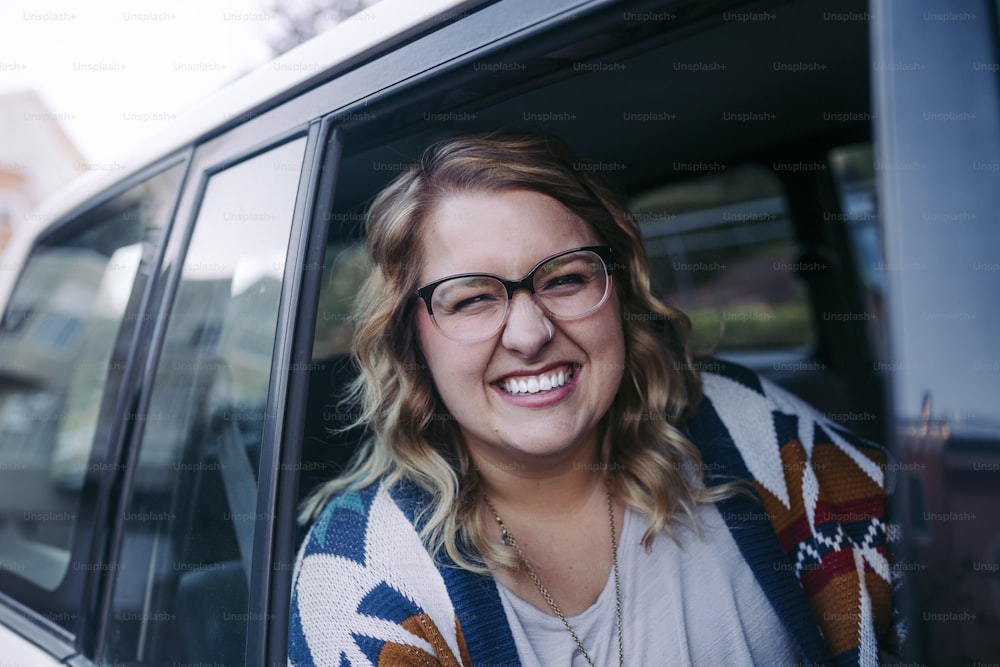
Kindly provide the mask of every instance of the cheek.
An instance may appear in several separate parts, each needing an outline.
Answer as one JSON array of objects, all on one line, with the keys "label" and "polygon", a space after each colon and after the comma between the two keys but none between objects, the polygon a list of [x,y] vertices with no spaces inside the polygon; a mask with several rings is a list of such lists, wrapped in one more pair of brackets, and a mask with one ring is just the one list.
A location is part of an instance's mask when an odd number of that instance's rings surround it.
[{"label": "cheek", "polygon": [[417,316],[416,323],[418,344],[438,393],[446,401],[450,401],[453,394],[459,397],[468,393],[468,388],[464,386],[480,367],[481,363],[474,353],[474,346],[457,343],[446,338],[440,333],[425,311]]}]

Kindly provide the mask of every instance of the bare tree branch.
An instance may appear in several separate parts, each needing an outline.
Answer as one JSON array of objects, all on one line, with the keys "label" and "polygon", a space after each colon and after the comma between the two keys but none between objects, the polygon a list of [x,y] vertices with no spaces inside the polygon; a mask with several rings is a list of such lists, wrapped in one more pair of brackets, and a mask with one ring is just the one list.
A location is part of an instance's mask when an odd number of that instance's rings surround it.
[{"label": "bare tree branch", "polygon": [[291,1],[274,0],[268,10],[274,16],[273,27],[273,34],[267,39],[274,54],[278,55],[318,35],[377,2],[377,0],[305,0]]}]

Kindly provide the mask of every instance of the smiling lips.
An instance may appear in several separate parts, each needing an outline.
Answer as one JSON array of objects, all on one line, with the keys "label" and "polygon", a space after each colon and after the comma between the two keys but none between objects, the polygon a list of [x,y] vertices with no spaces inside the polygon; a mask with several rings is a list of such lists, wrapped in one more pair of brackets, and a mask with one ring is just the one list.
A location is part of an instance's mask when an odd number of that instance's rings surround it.
[{"label": "smiling lips", "polygon": [[575,370],[575,365],[565,364],[536,375],[529,375],[511,376],[500,380],[497,384],[506,392],[513,395],[535,394],[552,390],[563,386],[572,380]]}]

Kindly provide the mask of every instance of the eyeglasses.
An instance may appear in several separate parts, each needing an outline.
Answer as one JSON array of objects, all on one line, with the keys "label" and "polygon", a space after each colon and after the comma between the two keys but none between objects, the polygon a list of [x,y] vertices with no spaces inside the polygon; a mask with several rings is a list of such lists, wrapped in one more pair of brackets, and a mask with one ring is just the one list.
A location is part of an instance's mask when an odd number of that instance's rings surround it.
[{"label": "eyeglasses", "polygon": [[566,250],[542,260],[523,278],[511,281],[488,273],[469,273],[450,276],[430,283],[418,289],[415,294],[423,300],[434,323],[445,336],[455,341],[470,342],[485,340],[498,331],[505,323],[513,296],[518,290],[527,289],[542,309],[551,317],[563,320],[579,319],[591,313],[604,303],[609,291],[609,266],[613,253],[609,246],[593,246]]}]

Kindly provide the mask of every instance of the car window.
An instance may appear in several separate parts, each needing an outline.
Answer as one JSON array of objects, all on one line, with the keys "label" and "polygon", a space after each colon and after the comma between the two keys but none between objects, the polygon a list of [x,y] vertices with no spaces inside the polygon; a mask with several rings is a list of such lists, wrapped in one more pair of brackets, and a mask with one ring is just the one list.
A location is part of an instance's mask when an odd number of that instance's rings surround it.
[{"label": "car window", "polygon": [[[104,460],[108,444],[98,433],[114,417],[101,410],[102,404],[113,403],[141,299],[178,190],[182,168],[178,164],[71,221],[41,241],[28,258],[0,325],[0,576],[6,592],[9,574],[50,592],[59,588],[70,571],[87,569],[84,563],[72,561],[73,546],[86,514],[83,504],[85,486],[97,484],[113,465]],[[71,621],[76,615],[68,612],[52,619]]]},{"label": "car window", "polygon": [[652,288],[660,298],[686,312],[692,320],[694,349],[700,354],[758,350],[786,350],[810,345],[815,339],[806,287],[795,274],[801,267],[786,200],[778,179],[766,167],[750,164],[732,167],[718,163],[695,165],[709,173],[642,193],[629,203],[640,229],[648,255]]},{"label": "car window", "polygon": [[262,440],[285,261],[306,139],[297,139],[217,173],[209,179],[181,271],[147,409],[133,417],[140,422],[141,440],[124,515],[124,536],[115,582],[105,661],[128,664],[243,664],[249,610],[247,601],[254,526],[268,518],[256,516],[257,478]]}]

